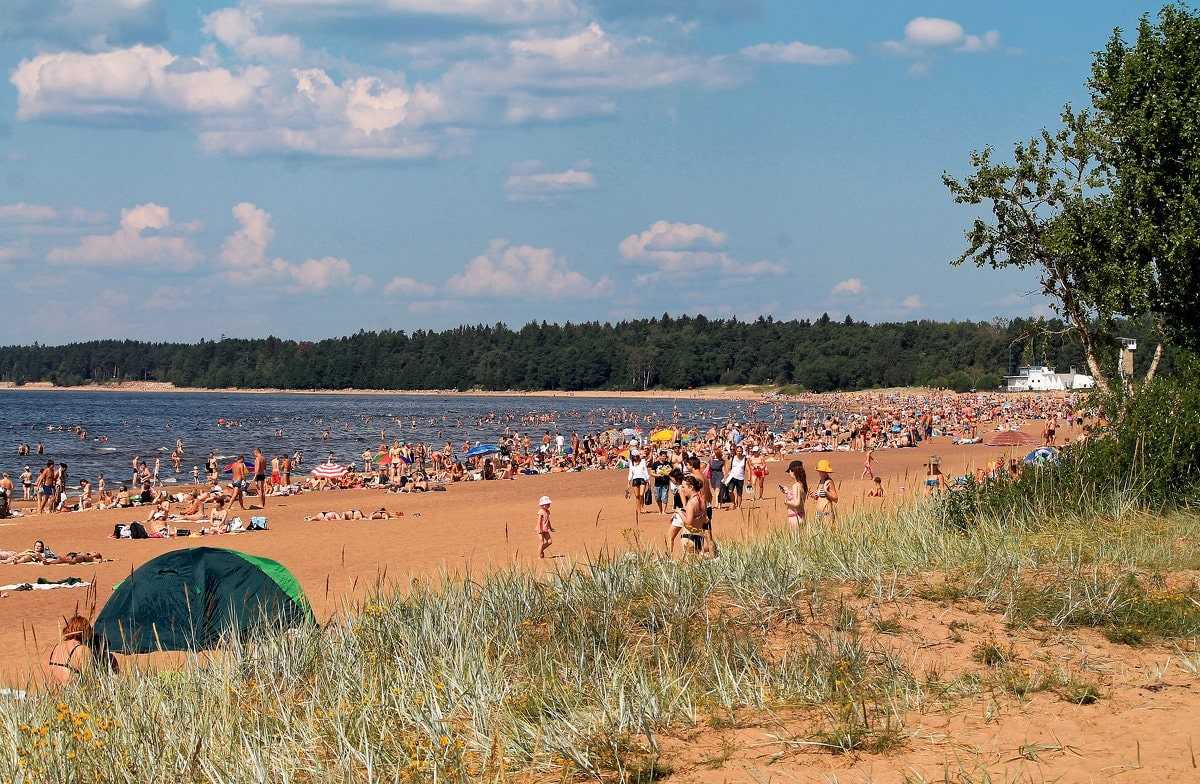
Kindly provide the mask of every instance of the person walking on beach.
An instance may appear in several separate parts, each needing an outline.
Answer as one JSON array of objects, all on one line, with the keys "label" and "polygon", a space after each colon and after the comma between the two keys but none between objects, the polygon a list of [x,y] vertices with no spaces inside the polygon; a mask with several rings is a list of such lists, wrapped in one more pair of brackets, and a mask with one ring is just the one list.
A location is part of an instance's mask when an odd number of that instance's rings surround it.
[{"label": "person walking on beach", "polygon": [[875,479],[874,466],[874,453],[872,449],[867,449],[864,459],[864,467],[861,479]]},{"label": "person walking on beach", "polygon": [[260,509],[265,510],[267,505],[267,477],[266,470],[267,470],[265,458],[260,449],[256,447],[253,452],[254,458],[254,465],[253,480],[260,499]]},{"label": "person walking on beach", "polygon": [[817,522],[827,522],[831,525],[836,522],[836,505],[838,498],[836,486],[832,478],[833,469],[828,459],[822,459],[817,462],[818,482],[816,488],[810,492],[810,497],[816,501],[816,514]]},{"label": "person walking on beach", "polygon": [[738,445],[734,449],[730,462],[730,469],[725,481],[728,486],[733,509],[737,509],[741,507],[746,476],[747,460],[742,446]]},{"label": "person walking on beach", "polygon": [[630,465],[628,471],[628,484],[635,497],[636,512],[640,514],[644,511],[644,495],[649,482],[649,474],[647,466],[640,453],[635,450],[630,453]]},{"label": "person walking on beach", "polygon": [[543,496],[538,500],[539,508],[536,529],[540,541],[539,558],[544,560],[546,550],[551,546],[552,542],[551,535],[554,531],[552,526],[550,510],[551,506],[551,499],[547,496]]},{"label": "person walking on beach", "polygon": [[714,554],[718,553],[713,528],[713,495],[712,488],[703,471],[703,465],[698,457],[693,456],[686,464],[690,470],[689,475],[695,478],[700,486],[697,492],[701,495],[705,518],[704,525],[704,530],[711,544]]},{"label": "person walking on beach", "polygon": [[805,505],[809,490],[804,465],[801,460],[792,460],[787,469],[787,473],[794,479],[790,489],[780,485],[780,490],[784,493],[787,512],[787,522],[792,531],[799,532],[805,521]]}]

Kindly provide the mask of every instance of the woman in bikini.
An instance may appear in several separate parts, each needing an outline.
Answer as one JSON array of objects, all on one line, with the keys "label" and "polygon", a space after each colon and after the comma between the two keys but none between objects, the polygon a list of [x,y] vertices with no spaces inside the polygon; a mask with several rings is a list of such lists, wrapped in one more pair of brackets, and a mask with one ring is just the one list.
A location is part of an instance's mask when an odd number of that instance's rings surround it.
[{"label": "woman in bikini", "polygon": [[751,454],[749,461],[751,472],[752,486],[755,498],[761,501],[765,494],[765,481],[768,474],[765,455],[760,447],[756,446],[751,449]]},{"label": "woman in bikini", "polygon": [[816,487],[808,496],[816,501],[816,519],[818,523],[827,522],[832,525],[836,522],[836,505],[838,498],[836,486],[832,478],[833,469],[828,459],[822,459],[817,462],[818,482]]},{"label": "woman in bikini", "polygon": [[[97,651],[93,647],[93,628],[89,621],[81,616],[77,615],[66,621],[61,636],[61,640],[51,651],[47,663],[51,679],[59,684],[64,685],[95,671],[98,661]],[[111,653],[103,657],[107,670],[114,673],[117,671],[117,663]]]},{"label": "woman in bikini", "polygon": [[787,509],[787,522],[790,529],[799,532],[803,527],[805,520],[805,505],[809,492],[805,469],[802,461],[794,460],[789,464],[787,472],[794,480],[790,489],[779,486],[785,497],[785,505]]}]

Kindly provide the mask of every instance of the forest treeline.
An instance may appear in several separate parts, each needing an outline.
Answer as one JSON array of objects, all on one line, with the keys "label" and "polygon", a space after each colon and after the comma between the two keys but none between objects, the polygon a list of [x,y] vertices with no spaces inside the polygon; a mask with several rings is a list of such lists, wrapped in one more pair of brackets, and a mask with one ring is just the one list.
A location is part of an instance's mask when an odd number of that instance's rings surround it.
[{"label": "forest treeline", "polygon": [[[781,321],[768,318],[749,321],[665,315],[657,318],[608,323],[552,324],[534,322],[515,330],[502,324],[467,326],[441,331],[380,331],[316,341],[298,341],[275,338],[202,340],[198,343],[156,343],[128,340],[100,340],[67,344],[0,347],[0,380],[12,382],[48,381],[63,385],[151,380],[195,387],[266,387],[300,389],[381,389],[590,390],[682,389],[717,384],[770,384],[822,391],[917,385],[967,390],[995,388],[1017,363],[1045,362],[1062,370],[1085,367],[1079,348],[1060,334],[1063,324],[1019,319],[984,322],[918,321],[870,324],[849,318]],[[1129,323],[1121,334],[1148,339],[1149,329]],[[1148,363],[1153,343],[1137,354],[1141,365]],[[1159,372],[1170,370],[1170,354]]]}]

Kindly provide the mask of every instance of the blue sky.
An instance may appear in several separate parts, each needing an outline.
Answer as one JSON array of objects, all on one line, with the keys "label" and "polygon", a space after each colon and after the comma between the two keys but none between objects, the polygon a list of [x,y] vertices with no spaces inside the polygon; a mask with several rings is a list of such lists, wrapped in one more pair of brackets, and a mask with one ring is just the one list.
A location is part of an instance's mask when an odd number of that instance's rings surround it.
[{"label": "blue sky", "polygon": [[622,319],[670,312],[787,318],[850,314],[859,319],[986,319],[1044,311],[1029,275],[950,268],[972,212],[952,204],[939,180],[943,170],[962,173],[971,148],[1008,144],[1054,122],[1064,101],[1083,102],[1091,51],[1157,4],[1110,0],[993,3],[764,0],[255,0],[187,3],[170,0],[8,0],[0,10],[0,187],[0,271],[6,282],[0,342],[51,342],[96,337],[160,339],[266,335],[312,338],[377,328],[438,329],[462,323]]}]

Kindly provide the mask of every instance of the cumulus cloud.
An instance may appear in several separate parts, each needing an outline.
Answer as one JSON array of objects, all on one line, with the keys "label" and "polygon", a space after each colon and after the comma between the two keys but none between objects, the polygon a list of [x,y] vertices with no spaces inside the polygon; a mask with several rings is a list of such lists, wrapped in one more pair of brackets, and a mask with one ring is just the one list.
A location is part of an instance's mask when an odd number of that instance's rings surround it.
[{"label": "cumulus cloud", "polygon": [[205,16],[203,31],[245,59],[275,59],[292,60],[300,55],[302,47],[298,38],[290,35],[263,35],[258,32],[263,15],[259,9],[241,7],[220,9]]},{"label": "cumulus cloud", "polygon": [[96,54],[76,53],[44,54],[22,61],[10,77],[18,92],[18,118],[26,120],[47,117],[114,120],[165,117],[178,117],[194,125],[204,149],[235,154],[306,154],[379,159],[425,157],[435,154],[442,145],[422,130],[445,114],[440,94],[424,85],[408,86],[402,76],[363,76],[337,81],[321,68],[271,70],[261,64],[231,69],[177,56],[160,47],[138,46]]},{"label": "cumulus cloud", "polygon": [[631,261],[647,263],[655,267],[655,272],[638,276],[637,281],[641,283],[653,282],[666,273],[705,268],[716,268],[725,274],[752,277],[783,273],[784,267],[778,263],[764,260],[747,262],[735,258],[723,249],[728,239],[725,233],[702,224],[679,223],[659,220],[642,232],[629,235],[619,243],[618,250],[622,257]]},{"label": "cumulus cloud", "polygon": [[837,283],[832,290],[832,294],[836,295],[851,296],[861,295],[865,289],[863,282],[858,277],[852,277]]},{"label": "cumulus cloud", "polygon": [[0,6],[0,40],[28,39],[43,43],[97,50],[136,43],[157,43],[166,39],[167,31],[164,7],[161,0],[6,0]]},{"label": "cumulus cloud", "polygon": [[318,293],[336,287],[346,286],[361,290],[370,286],[371,282],[366,276],[355,274],[349,260],[331,256],[310,259],[297,263],[280,258],[270,258],[266,251],[275,234],[269,213],[248,201],[235,205],[232,211],[239,226],[224,242],[220,256],[223,278],[237,285],[281,286],[292,293]]},{"label": "cumulus cloud", "polygon": [[980,34],[968,34],[961,24],[953,20],[933,17],[917,17],[910,20],[905,27],[903,39],[886,41],[881,45],[885,51],[902,56],[922,57],[938,50],[952,49],[957,52],[970,53],[980,53],[998,49],[1000,45],[1000,32],[993,30]]},{"label": "cumulus cloud", "polygon": [[552,249],[523,245],[513,245],[505,240],[493,240],[485,253],[470,260],[462,272],[447,280],[447,289],[456,295],[473,298],[509,297],[527,299],[542,297],[567,298],[595,298],[611,292],[611,281],[606,277],[594,281],[570,267],[566,260],[556,255]]},{"label": "cumulus cloud", "polygon": [[122,210],[119,227],[112,234],[83,236],[77,246],[52,248],[46,256],[52,263],[110,267],[143,266],[189,269],[201,257],[189,238],[178,236],[181,231],[189,231],[189,225],[176,225],[172,223],[169,208],[150,202]]},{"label": "cumulus cloud", "polygon": [[507,199],[514,202],[552,202],[572,193],[595,189],[597,181],[587,166],[582,164],[559,171],[545,171],[540,161],[535,161],[515,166],[505,183],[505,191]]},{"label": "cumulus cloud", "polygon": [[137,46],[93,54],[69,52],[43,54],[21,61],[10,76],[18,94],[17,118],[24,120],[46,117],[68,118],[161,116],[176,113],[187,115],[213,115],[228,114],[249,109],[268,82],[270,72],[260,67],[248,67],[235,72],[221,67],[208,67],[197,61],[177,58],[163,47]]},{"label": "cumulus cloud", "polygon": [[741,49],[742,56],[752,60],[762,62],[826,66],[845,65],[853,62],[855,58],[851,52],[842,48],[827,48],[796,41],[785,43],[761,43]]},{"label": "cumulus cloud", "polygon": [[921,309],[925,307],[925,305],[919,295],[913,294],[907,296],[901,301],[900,305],[903,309],[911,311]]},{"label": "cumulus cloud", "polygon": [[414,278],[402,276],[395,276],[385,285],[384,290],[385,295],[400,297],[427,297],[433,294],[436,290],[435,286],[418,281]]}]

